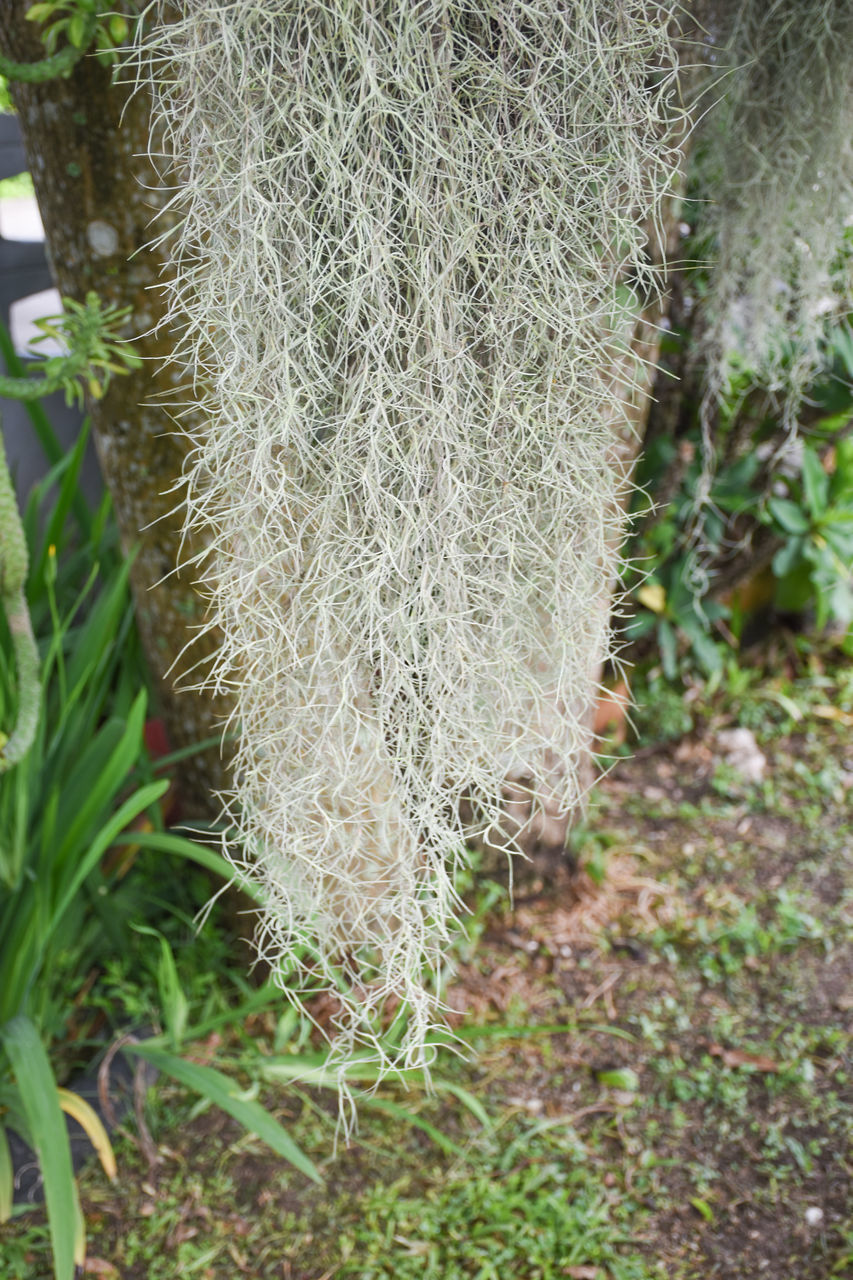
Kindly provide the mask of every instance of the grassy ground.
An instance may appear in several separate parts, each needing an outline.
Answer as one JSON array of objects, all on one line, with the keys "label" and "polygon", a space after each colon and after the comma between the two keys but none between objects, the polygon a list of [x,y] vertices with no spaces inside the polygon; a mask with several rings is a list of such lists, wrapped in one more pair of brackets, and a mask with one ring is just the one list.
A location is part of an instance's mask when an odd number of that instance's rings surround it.
[{"label": "grassy ground", "polygon": [[[132,1132],[118,1141],[119,1181],[111,1187],[95,1167],[83,1174],[80,1191],[89,1227],[89,1275],[141,1280],[252,1278],[398,1280],[550,1280],[712,1280],[828,1280],[853,1273],[853,1213],[850,1192],[853,820],[853,669],[779,653],[772,657],[773,677],[732,671],[711,700],[679,698],[654,683],[647,689],[639,751],[607,776],[577,845],[583,872],[542,868],[517,885],[515,910],[509,913],[493,884],[479,884],[469,942],[461,947],[449,1002],[469,1014],[458,1026],[472,1047],[467,1061],[448,1054],[438,1065],[436,1096],[389,1086],[362,1109],[357,1137],[334,1153],[335,1104],[328,1091],[303,1085],[264,1083],[262,1095],[324,1171],[322,1190],[273,1158],[216,1110],[200,1111],[177,1087],[165,1084],[150,1094],[148,1121],[158,1147],[155,1163],[145,1159]],[[0,1280],[32,1280],[50,1274],[45,1231],[30,1215],[0,1232]],[[272,1015],[261,1013],[233,1043],[213,1039],[198,1048],[199,1058],[239,1057],[250,1081],[280,1055],[281,1029]],[[767,761],[763,779],[749,784],[725,757],[717,735],[733,725],[751,729]]]}]

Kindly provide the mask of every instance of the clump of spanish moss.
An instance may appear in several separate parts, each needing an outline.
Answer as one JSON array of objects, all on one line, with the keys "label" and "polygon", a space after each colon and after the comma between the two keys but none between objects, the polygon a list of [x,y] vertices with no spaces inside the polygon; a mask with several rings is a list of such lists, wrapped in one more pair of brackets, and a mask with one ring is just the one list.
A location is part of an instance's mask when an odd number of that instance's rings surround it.
[{"label": "clump of spanish moss", "polygon": [[711,241],[710,284],[704,303],[710,392],[715,395],[725,383],[725,365],[733,349],[769,390],[780,392],[791,429],[804,389],[820,367],[827,325],[850,311],[853,297],[853,3],[847,0],[723,0],[709,5],[708,36],[714,80],[700,105],[702,118],[694,140],[695,168],[700,199],[699,224]]},{"label": "clump of spanish moss", "polygon": [[460,805],[472,799],[480,833],[503,831],[506,780],[536,813],[568,813],[580,800],[580,764],[590,743],[585,714],[609,643],[608,617],[622,524],[618,447],[649,371],[630,352],[635,319],[657,285],[645,248],[677,167],[675,61],[665,0],[493,0],[490,4],[411,0],[374,4],[361,0],[182,0],[171,23],[148,11],[144,53],[154,71],[157,111],[178,176],[171,311],[204,416],[185,483],[189,526],[203,528],[210,550],[200,567],[223,643],[207,685],[233,692],[240,734],[234,794],[224,797],[246,854],[242,868],[267,894],[260,950],[284,976],[310,945],[313,975],[338,997],[338,1049],[373,1046],[380,1012],[402,1007],[398,1063],[424,1061],[437,1015],[436,979],[458,910],[453,874],[465,847]]}]

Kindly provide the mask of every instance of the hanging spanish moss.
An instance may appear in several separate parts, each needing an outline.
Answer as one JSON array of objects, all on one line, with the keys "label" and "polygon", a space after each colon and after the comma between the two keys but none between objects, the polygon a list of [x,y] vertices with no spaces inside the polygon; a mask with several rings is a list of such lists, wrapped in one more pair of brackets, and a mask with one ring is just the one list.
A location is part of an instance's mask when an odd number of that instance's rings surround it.
[{"label": "hanging spanish moss", "polygon": [[453,878],[465,844],[459,804],[472,796],[479,832],[503,832],[506,779],[523,792],[533,814],[574,809],[582,792],[579,765],[590,744],[585,716],[609,642],[607,617],[623,518],[614,444],[630,423],[628,404],[649,373],[629,352],[636,316],[658,285],[646,255],[649,231],[676,169],[675,57],[669,30],[670,4],[657,0],[494,0],[490,3],[341,0],[182,0],[174,23],[148,11],[144,54],[154,71],[158,119],[178,164],[172,312],[205,419],[185,482],[189,525],[204,528],[210,550],[200,567],[223,643],[207,686],[232,691],[240,733],[234,794],[224,798],[246,855],[241,867],[267,893],[260,951],[285,976],[310,944],[313,975],[338,996],[337,1048],[375,1047],[380,1012],[402,1007],[399,1062],[423,1061],[437,1016],[435,979],[459,909]]},{"label": "hanging spanish moss", "polygon": [[827,326],[850,312],[853,301],[853,10],[850,0],[724,0],[698,7],[709,10],[707,35],[713,64],[713,84],[706,90],[701,123],[694,141],[700,227],[709,234],[711,262],[709,291],[704,303],[711,395],[725,386],[727,361],[734,350],[769,390],[779,392],[792,430],[803,392],[821,364]]}]

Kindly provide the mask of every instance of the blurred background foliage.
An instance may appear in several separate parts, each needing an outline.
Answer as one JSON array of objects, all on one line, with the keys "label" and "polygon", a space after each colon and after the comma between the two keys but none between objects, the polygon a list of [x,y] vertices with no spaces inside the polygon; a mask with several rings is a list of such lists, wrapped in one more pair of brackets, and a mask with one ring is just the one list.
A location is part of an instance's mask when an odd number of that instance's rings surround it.
[{"label": "blurred background foliage", "polygon": [[668,326],[662,340],[659,373],[638,465],[624,579],[632,614],[621,626],[627,660],[644,665],[659,662],[668,681],[678,681],[680,672],[695,671],[707,677],[721,671],[728,655],[765,638],[775,626],[833,636],[844,653],[853,653],[853,334],[847,315],[834,315],[825,326],[821,370],[802,395],[794,430],[788,418],[785,388],[767,386],[735,346],[728,352],[726,382],[719,397],[709,402],[704,389],[701,300],[708,272],[685,223],[685,260],[699,264],[674,271]]}]

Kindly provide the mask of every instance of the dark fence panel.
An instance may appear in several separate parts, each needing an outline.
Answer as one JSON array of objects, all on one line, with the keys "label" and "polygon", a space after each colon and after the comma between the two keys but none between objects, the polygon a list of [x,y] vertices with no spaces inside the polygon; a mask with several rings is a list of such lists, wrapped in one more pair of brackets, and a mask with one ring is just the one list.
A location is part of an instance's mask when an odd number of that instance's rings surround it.
[{"label": "dark fence panel", "polygon": [[[0,318],[8,330],[10,326],[10,312],[13,304],[52,287],[53,282],[42,242],[7,239],[0,232]],[[15,480],[19,501],[24,504],[31,490],[46,474],[48,467],[23,405],[0,397],[3,436],[11,472]],[[12,115],[0,114],[0,180],[26,171],[27,163],[16,118]],[[83,417],[77,409],[66,407],[62,393],[57,393],[43,401],[52,425],[62,443],[68,448],[77,439]],[[104,489],[93,447],[90,442],[84,463],[81,484],[90,501],[96,501]]]}]

